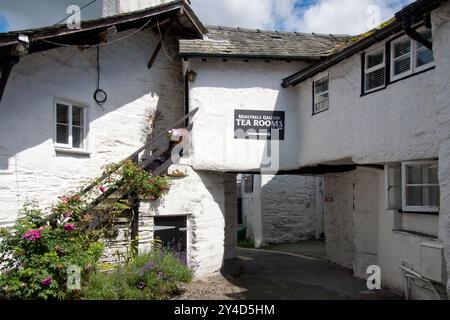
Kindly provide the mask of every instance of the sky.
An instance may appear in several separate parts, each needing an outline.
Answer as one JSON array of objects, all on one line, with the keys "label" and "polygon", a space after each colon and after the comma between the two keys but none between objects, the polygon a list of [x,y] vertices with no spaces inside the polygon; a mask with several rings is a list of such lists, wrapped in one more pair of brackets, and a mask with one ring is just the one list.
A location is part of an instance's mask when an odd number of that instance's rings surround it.
[{"label": "sky", "polygon": [[[359,34],[388,19],[404,6],[414,1],[412,0],[191,0],[191,5],[203,23],[214,25],[279,30],[341,34]],[[52,25],[66,16],[66,10],[69,5],[74,4],[82,6],[92,0],[0,0],[0,32]],[[82,11],[82,19],[91,19],[101,16],[101,0],[97,1]]]}]

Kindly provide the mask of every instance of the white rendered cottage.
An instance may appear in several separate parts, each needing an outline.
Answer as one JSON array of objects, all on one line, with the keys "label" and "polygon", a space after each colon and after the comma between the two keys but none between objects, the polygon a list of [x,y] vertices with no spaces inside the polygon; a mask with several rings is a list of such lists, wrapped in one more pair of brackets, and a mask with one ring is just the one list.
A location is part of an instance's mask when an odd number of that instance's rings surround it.
[{"label": "white rendered cottage", "polygon": [[[450,216],[450,146],[448,90],[449,78],[449,1],[420,1],[410,5],[387,24],[360,37],[280,32],[213,27],[203,27],[185,1],[174,1],[145,10],[98,20],[82,26],[81,30],[69,31],[62,27],[0,35],[2,76],[3,95],[0,108],[0,225],[13,222],[21,205],[29,196],[49,205],[59,195],[100,173],[104,164],[124,159],[146,142],[141,130],[147,111],[159,110],[162,119],[155,131],[161,131],[190,111],[198,111],[192,118],[192,145],[180,162],[168,169],[187,173],[185,178],[173,180],[173,186],[164,198],[155,202],[142,202],[139,209],[141,246],[145,247],[152,238],[154,227],[162,216],[183,217],[186,224],[188,259],[199,264],[198,275],[219,270],[225,260],[234,258],[236,239],[236,174],[299,174],[324,177],[325,225],[328,258],[352,269],[357,277],[366,277],[367,265],[380,265],[383,286],[403,291],[403,277],[398,265],[404,262],[436,283],[447,286],[447,266],[450,244],[449,226]],[[75,44],[110,44],[100,47],[100,87],[108,94],[100,108],[91,96],[97,88],[97,52],[94,47],[81,50],[76,46],[58,48],[54,43]],[[123,1],[109,1],[108,14],[130,9]],[[427,292],[417,290],[412,293],[419,298]],[[175,37],[183,37],[177,49]],[[58,116],[59,109],[70,117]]]},{"label": "white rendered cottage", "polygon": [[[329,48],[311,46],[311,35],[243,29],[212,28],[204,40],[181,40],[180,50],[188,69],[196,74],[195,82],[189,82],[189,108],[200,108],[194,119],[197,125],[193,130],[193,169],[248,173],[283,171],[324,176],[325,224],[327,259],[353,269],[355,276],[366,278],[368,265],[380,266],[382,285],[404,293],[404,277],[399,265],[404,265],[432,281],[436,287],[450,287],[447,282],[450,248],[449,224],[450,214],[449,166],[450,110],[448,101],[449,75],[448,55],[450,8],[449,1],[416,1],[379,28],[357,37],[348,38],[331,35],[319,35]],[[435,296],[431,285],[429,290],[414,286],[410,293],[415,297]],[[259,123],[259,119],[280,119],[285,119],[284,127]],[[270,130],[282,132],[279,139],[265,139],[268,125]],[[244,140],[235,132],[245,127],[248,133]],[[280,157],[270,158],[271,150]],[[267,40],[270,45],[260,47]]]}]

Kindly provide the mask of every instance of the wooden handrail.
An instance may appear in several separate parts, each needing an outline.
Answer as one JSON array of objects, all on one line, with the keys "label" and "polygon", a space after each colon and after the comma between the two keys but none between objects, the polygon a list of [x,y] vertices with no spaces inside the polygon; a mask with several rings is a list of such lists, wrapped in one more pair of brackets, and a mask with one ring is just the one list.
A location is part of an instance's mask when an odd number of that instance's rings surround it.
[{"label": "wooden handrail", "polygon": [[[126,161],[132,160],[136,158],[140,153],[152,145],[166,134],[167,134],[167,129],[159,134],[137,150],[132,154],[120,162],[122,163]],[[171,125],[168,130],[173,129],[180,124],[184,124],[183,122],[189,118],[197,113],[198,109],[197,107]],[[82,196],[94,188],[98,183],[94,182],[89,185],[80,191],[79,195]],[[110,176],[120,168],[120,166],[114,170],[109,172],[104,173],[97,181],[102,181]]]}]

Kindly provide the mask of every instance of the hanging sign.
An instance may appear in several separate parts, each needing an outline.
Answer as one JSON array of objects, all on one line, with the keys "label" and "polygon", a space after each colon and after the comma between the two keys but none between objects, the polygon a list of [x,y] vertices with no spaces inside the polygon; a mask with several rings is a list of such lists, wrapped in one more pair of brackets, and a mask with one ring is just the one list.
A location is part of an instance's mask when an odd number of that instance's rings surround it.
[{"label": "hanging sign", "polygon": [[271,140],[284,140],[285,130],[285,111],[272,111],[250,110],[235,110],[234,119],[235,139],[248,139]]}]

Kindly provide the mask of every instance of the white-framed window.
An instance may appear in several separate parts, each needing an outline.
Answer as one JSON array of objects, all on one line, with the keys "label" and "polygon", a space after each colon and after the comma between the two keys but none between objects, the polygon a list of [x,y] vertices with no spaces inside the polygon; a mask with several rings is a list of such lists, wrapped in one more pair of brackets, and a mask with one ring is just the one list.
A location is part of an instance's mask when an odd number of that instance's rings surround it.
[{"label": "white-framed window", "polygon": [[438,161],[414,161],[395,164],[385,166],[385,205],[387,210],[401,210],[404,212],[423,212],[438,213],[440,204],[440,194],[438,176]]},{"label": "white-framed window", "polygon": [[86,148],[86,107],[81,104],[69,102],[65,100],[55,99],[54,110],[55,127],[54,134],[54,144],[57,149],[78,150],[85,150]]},{"label": "white-framed window", "polygon": [[329,107],[329,77],[328,75],[314,82],[314,95],[313,114],[316,114],[323,111],[327,110]]},{"label": "white-framed window", "polygon": [[385,87],[386,64],[385,59],[385,48],[381,48],[369,53],[365,55],[365,66],[364,70],[365,76],[364,83],[365,85],[364,92],[369,92]]},{"label": "white-framed window", "polygon": [[[434,60],[433,51],[427,48],[418,42],[413,40],[409,36],[405,35],[391,42],[391,80],[394,81],[434,66]],[[417,32],[423,37],[431,42],[432,42],[432,35],[431,30],[423,27],[418,29]]]},{"label": "white-framed window", "polygon": [[422,162],[406,162],[402,163],[402,205],[403,211],[434,212],[439,212],[440,198],[438,175],[438,161],[424,161]]}]

